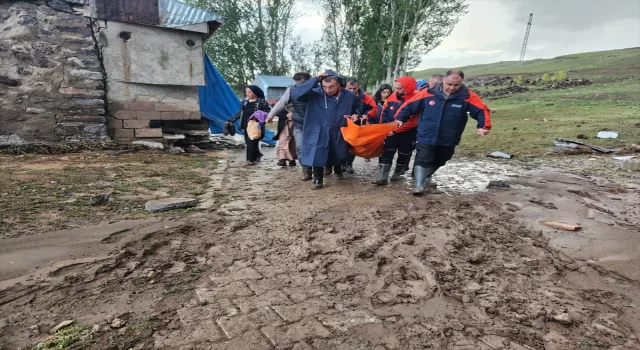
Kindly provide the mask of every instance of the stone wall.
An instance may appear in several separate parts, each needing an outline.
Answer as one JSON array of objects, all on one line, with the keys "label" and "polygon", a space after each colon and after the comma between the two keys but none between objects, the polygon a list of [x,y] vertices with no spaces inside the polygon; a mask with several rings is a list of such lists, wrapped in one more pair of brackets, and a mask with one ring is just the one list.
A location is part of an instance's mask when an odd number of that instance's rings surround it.
[{"label": "stone wall", "polygon": [[88,140],[107,139],[105,91],[105,78],[96,47],[90,19],[82,17],[82,7],[87,0],[54,0],[50,1],[0,1],[0,144],[39,141]]}]

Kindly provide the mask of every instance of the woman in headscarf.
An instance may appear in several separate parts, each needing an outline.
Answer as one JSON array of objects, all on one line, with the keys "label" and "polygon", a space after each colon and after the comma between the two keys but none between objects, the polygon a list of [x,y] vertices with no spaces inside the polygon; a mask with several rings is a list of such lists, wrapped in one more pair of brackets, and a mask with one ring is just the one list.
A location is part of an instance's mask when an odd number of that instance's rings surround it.
[{"label": "woman in headscarf", "polygon": [[246,165],[255,165],[260,160],[263,155],[260,151],[259,144],[260,140],[264,137],[265,125],[264,126],[265,120],[258,120],[262,131],[261,137],[255,140],[250,139],[247,132],[247,127],[251,116],[257,111],[269,112],[272,108],[265,99],[264,91],[255,85],[249,85],[245,90],[246,98],[240,103],[240,111],[228,121],[233,124],[236,120],[241,118],[240,127],[244,135],[246,146]]}]

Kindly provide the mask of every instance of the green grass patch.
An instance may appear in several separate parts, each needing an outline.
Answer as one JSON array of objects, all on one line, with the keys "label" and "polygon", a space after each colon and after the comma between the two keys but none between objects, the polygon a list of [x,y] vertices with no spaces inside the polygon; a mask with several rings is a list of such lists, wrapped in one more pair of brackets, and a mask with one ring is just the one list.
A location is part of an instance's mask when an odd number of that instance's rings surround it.
[{"label": "green grass patch", "polygon": [[87,328],[79,326],[72,326],[70,327],[64,328],[58,331],[54,334],[50,336],[44,341],[31,348],[34,350],[39,350],[54,349],[58,350],[77,349],[83,349],[82,343],[90,337],[92,332]]}]

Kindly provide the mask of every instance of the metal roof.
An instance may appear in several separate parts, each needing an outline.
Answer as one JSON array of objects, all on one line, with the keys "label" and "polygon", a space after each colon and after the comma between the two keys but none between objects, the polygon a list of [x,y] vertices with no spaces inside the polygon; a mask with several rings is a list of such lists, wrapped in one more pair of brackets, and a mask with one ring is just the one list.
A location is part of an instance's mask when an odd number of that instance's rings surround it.
[{"label": "metal roof", "polygon": [[287,87],[296,83],[291,77],[280,76],[264,75],[256,75],[256,82],[261,82],[258,84],[254,84],[257,85],[262,86],[266,88],[271,87]]},{"label": "metal roof", "polygon": [[160,21],[159,25],[172,28],[185,26],[202,23],[214,22],[224,23],[224,17],[189,5],[178,0],[159,0],[159,15]]},{"label": "metal roof", "polygon": [[202,28],[188,27],[191,26],[206,23],[207,25],[204,30],[205,33],[212,34],[218,27],[224,23],[224,17],[187,4],[178,0],[89,0],[90,13],[89,17],[101,19],[121,21],[131,23],[151,25],[163,27],[202,32]]}]

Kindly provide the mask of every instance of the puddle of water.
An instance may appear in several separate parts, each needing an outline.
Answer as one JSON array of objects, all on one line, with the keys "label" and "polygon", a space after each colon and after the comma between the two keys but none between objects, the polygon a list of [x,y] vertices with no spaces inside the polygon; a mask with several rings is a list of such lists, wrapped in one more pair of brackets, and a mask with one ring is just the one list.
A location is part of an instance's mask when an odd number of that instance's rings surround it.
[{"label": "puddle of water", "polygon": [[455,159],[447,163],[445,167],[440,168],[433,178],[438,185],[438,189],[446,192],[457,193],[470,193],[487,191],[487,186],[490,181],[494,181],[507,180],[511,178],[523,175],[525,170],[516,166],[504,162],[480,160],[460,159]]},{"label": "puddle of water", "polygon": [[[467,194],[487,191],[487,186],[490,181],[508,180],[514,177],[525,175],[527,170],[515,164],[511,164],[507,161],[485,160],[476,160],[461,158],[452,160],[444,167],[440,168],[433,178],[439,189],[450,194]],[[354,167],[356,171],[355,176],[365,182],[375,179],[378,174],[378,159],[371,159],[368,163],[362,158],[358,157],[354,163]],[[275,148],[267,147],[260,147],[264,157],[261,163],[257,168],[266,171],[282,170],[282,167],[276,166]],[[413,185],[413,180],[408,171],[402,182],[397,184],[393,184],[389,186],[401,186],[409,190]],[[232,150],[229,158],[236,160],[243,159],[245,150]],[[347,175],[347,179],[354,176],[355,175]],[[300,170],[296,166],[295,171]],[[262,177],[256,173],[256,177]]]}]

